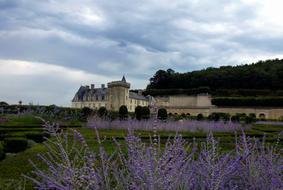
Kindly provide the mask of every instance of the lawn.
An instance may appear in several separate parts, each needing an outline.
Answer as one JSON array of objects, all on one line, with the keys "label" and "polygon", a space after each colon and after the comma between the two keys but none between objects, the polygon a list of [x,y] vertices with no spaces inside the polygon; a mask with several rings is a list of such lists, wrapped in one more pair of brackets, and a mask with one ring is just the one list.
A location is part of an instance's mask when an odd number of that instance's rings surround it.
[{"label": "lawn", "polygon": [[[35,143],[32,147],[16,154],[8,154],[4,160],[0,162],[0,188],[10,189],[8,187],[4,187],[4,184],[8,184],[11,179],[19,182],[22,174],[27,174],[33,170],[28,160],[32,160],[40,165],[38,167],[43,167],[37,160],[37,154],[46,152],[46,149],[42,143]],[[41,121],[32,119],[23,119],[25,120],[17,119],[14,121],[9,123],[9,125],[0,124],[0,133],[5,130],[5,135],[16,136],[24,136],[27,132],[42,131],[41,125]],[[248,136],[255,137],[260,139],[265,135],[266,142],[274,145],[278,142],[279,134],[283,129],[283,126],[261,125],[253,125],[251,129],[244,132]],[[115,151],[115,146],[111,138],[116,138],[122,145],[124,141],[124,137],[128,134],[126,130],[101,129],[98,134],[103,141],[103,144],[106,149],[106,151],[111,152]],[[218,132],[214,133],[214,137],[218,140],[223,151],[228,151],[235,147],[235,133],[227,132]],[[98,147],[95,130],[90,128],[82,127],[76,127],[75,129],[79,131],[85,138],[88,144],[94,151],[98,151]],[[207,134],[203,132],[182,132],[182,137],[189,142],[193,142],[194,141],[199,143],[205,141]],[[135,131],[135,134],[139,136],[146,143],[150,141],[150,136],[154,135],[149,131]],[[160,137],[162,145],[170,137],[174,137],[175,132],[166,132],[162,131],[157,133]],[[25,184],[27,189],[31,189],[31,185],[29,182]],[[283,149],[283,143],[279,142],[279,146]],[[236,134],[241,136],[241,131]],[[70,131],[71,128],[65,129]]]}]

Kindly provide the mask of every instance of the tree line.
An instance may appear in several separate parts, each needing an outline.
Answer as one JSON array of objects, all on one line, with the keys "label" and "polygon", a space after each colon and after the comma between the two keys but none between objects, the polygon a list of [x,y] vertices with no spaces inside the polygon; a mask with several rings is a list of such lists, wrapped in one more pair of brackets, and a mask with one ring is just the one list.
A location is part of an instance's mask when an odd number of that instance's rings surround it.
[{"label": "tree line", "polygon": [[216,68],[210,67],[202,70],[183,73],[176,72],[171,69],[157,71],[150,81],[146,89],[146,94],[154,93],[154,95],[172,94],[188,94],[199,91],[201,92],[205,91],[212,94],[215,93],[221,96],[221,93],[230,95],[232,93],[241,95],[241,93],[253,95],[261,94],[268,95],[281,95],[283,88],[283,59],[276,59],[272,60],[260,61],[256,63],[234,66],[223,66]]}]

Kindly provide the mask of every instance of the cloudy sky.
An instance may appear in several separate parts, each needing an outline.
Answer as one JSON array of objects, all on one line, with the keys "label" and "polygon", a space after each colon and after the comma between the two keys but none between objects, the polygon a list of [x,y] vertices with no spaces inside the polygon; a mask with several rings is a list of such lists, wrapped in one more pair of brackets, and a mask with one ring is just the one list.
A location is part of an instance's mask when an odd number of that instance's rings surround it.
[{"label": "cloudy sky", "polygon": [[234,65],[253,62],[262,59],[283,58],[283,1],[279,0],[0,0],[0,100],[10,103],[16,103],[21,99],[24,103],[43,104],[53,104],[68,106],[74,94],[80,85],[95,83],[96,86],[109,81],[120,79],[124,73],[127,79],[132,84],[132,88],[145,88],[150,77],[159,69],[166,69],[171,68],[179,72],[191,71],[212,66],[217,67],[223,65]]}]

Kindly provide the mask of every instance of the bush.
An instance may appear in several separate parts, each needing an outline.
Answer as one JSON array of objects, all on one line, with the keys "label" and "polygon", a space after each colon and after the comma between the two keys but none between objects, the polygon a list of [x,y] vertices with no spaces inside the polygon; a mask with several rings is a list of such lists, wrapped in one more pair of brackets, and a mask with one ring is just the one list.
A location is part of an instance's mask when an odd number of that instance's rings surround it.
[{"label": "bush", "polygon": [[141,120],[142,118],[142,107],[141,106],[137,106],[135,109],[135,116],[137,120]]},{"label": "bush", "polygon": [[4,147],[3,146],[1,142],[0,143],[0,161],[4,159],[5,157]]},{"label": "bush", "polygon": [[126,106],[124,105],[122,105],[119,109],[119,118],[123,120],[127,119],[128,117],[128,110]]},{"label": "bush", "polygon": [[168,116],[167,111],[165,108],[162,108],[158,110],[158,114],[157,115],[158,119],[162,120],[166,120]]},{"label": "bush", "polygon": [[88,107],[84,107],[83,109],[82,107],[81,113],[84,119],[87,119],[92,113],[92,109],[91,109]]},{"label": "bush", "polygon": [[204,118],[203,114],[198,114],[197,117],[198,122],[199,121],[204,119]]},{"label": "bush", "polygon": [[145,107],[142,107],[141,114],[142,112],[142,119],[149,119],[150,117],[150,110],[147,106],[143,106]]},{"label": "bush", "polygon": [[46,138],[48,137],[48,134],[42,133],[38,133],[34,132],[36,133],[27,133],[26,136],[27,139],[30,139],[36,142],[37,143],[42,143],[45,139]]},{"label": "bush", "polygon": [[209,121],[210,120],[217,121],[221,120],[225,121],[229,121],[230,119],[230,114],[226,113],[222,113],[220,112],[218,113],[213,113],[208,116]]},{"label": "bush", "polygon": [[281,97],[234,97],[230,98],[223,97],[225,98],[213,98],[212,100],[212,104],[218,106],[223,106],[242,107],[246,107],[244,106],[253,107],[261,106],[266,107],[283,107],[283,98]]},{"label": "bush", "polygon": [[8,138],[4,139],[4,151],[7,152],[12,153],[16,153],[22,151],[24,151],[27,147],[28,143],[27,139],[23,138]]},{"label": "bush", "polygon": [[107,115],[107,111],[106,107],[101,107],[99,108],[97,113],[100,118],[105,117]]}]

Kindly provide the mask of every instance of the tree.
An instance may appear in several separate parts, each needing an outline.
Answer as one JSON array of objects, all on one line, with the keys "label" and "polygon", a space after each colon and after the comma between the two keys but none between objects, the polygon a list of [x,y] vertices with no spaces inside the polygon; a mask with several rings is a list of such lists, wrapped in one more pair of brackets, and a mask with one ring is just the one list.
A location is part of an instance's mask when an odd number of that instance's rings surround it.
[{"label": "tree", "polygon": [[108,112],[107,111],[106,107],[100,107],[97,112],[98,116],[101,118],[106,116]]},{"label": "tree", "polygon": [[157,118],[158,116],[158,119],[162,120],[166,120],[168,116],[167,111],[165,108],[160,108],[158,111]]},{"label": "tree", "polygon": [[141,120],[142,118],[142,107],[141,106],[137,106],[135,109],[135,116],[137,120]]},{"label": "tree", "polygon": [[142,112],[142,119],[149,119],[150,117],[150,110],[147,106],[143,106],[145,107],[142,107],[141,114]]},{"label": "tree", "polygon": [[124,120],[128,118],[128,110],[126,106],[124,105],[122,105],[119,109],[119,115],[120,119]]},{"label": "tree", "polygon": [[88,107],[83,107],[81,111],[81,112],[83,119],[87,119],[92,113],[92,109],[91,109]]}]

